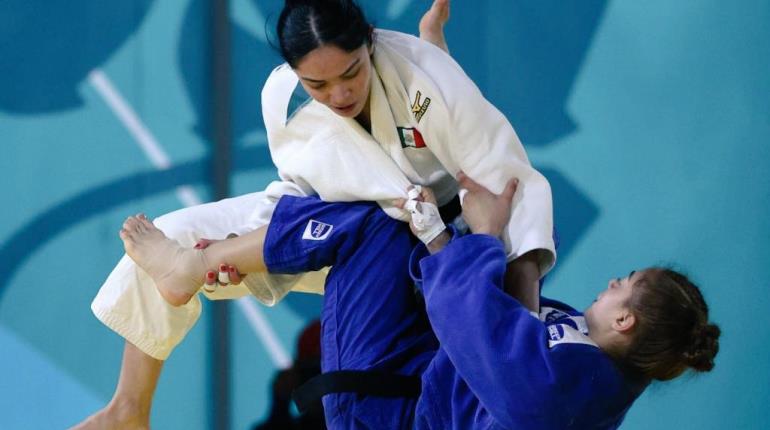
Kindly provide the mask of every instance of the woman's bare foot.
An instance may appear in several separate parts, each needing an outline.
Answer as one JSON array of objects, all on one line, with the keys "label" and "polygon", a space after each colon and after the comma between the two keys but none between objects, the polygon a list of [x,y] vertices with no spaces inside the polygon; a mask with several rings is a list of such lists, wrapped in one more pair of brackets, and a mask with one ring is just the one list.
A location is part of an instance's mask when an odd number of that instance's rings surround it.
[{"label": "woman's bare foot", "polygon": [[90,416],[82,422],[69,429],[72,430],[101,430],[105,429],[136,430],[145,430],[149,429],[149,414],[143,414],[138,411],[132,411],[131,408],[120,408],[111,403],[103,409]]},{"label": "woman's bare foot", "polygon": [[420,38],[429,42],[435,45],[448,53],[448,47],[445,38],[443,28],[449,18],[450,11],[449,0],[434,0],[432,6],[423,16],[419,24]]},{"label": "woman's bare foot", "polygon": [[206,271],[211,269],[202,250],[183,248],[175,241],[168,238],[143,215],[126,218],[119,235],[123,241],[125,250],[137,265],[146,271],[153,280],[161,295],[166,301],[175,306],[180,306],[188,302],[203,284]]}]

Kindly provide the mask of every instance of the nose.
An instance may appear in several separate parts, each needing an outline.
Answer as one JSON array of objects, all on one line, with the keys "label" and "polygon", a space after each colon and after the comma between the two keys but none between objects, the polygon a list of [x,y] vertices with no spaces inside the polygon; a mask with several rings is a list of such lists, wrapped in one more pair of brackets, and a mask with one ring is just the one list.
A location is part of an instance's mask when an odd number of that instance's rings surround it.
[{"label": "nose", "polygon": [[337,106],[342,106],[350,104],[349,98],[351,91],[347,86],[343,85],[337,85],[332,88],[330,93],[332,105],[333,104]]},{"label": "nose", "polygon": [[610,280],[608,284],[608,289],[616,288],[619,284],[619,278],[614,278]]}]

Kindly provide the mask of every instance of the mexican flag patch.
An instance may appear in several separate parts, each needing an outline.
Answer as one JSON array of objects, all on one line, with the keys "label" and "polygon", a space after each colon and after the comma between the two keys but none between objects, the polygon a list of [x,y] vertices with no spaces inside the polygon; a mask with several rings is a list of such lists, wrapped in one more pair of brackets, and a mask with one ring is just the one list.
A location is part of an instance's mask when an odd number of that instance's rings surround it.
[{"label": "mexican flag patch", "polygon": [[426,147],[424,140],[420,132],[415,128],[397,127],[398,132],[400,139],[402,148],[412,147],[410,148],[422,148]]}]

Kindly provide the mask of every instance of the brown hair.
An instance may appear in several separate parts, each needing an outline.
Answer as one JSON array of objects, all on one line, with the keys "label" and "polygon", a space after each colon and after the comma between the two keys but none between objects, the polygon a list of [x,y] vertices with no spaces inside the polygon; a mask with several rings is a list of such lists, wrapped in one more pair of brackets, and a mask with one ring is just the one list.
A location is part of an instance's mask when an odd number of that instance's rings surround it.
[{"label": "brown hair", "polygon": [[627,305],[637,321],[632,342],[620,359],[629,371],[643,379],[665,381],[675,378],[689,368],[699,372],[709,372],[714,366],[714,360],[719,348],[718,340],[721,332],[718,326],[708,321],[708,308],[700,291],[686,276],[673,270],[665,268],[653,268],[647,270],[634,285],[632,295]]}]

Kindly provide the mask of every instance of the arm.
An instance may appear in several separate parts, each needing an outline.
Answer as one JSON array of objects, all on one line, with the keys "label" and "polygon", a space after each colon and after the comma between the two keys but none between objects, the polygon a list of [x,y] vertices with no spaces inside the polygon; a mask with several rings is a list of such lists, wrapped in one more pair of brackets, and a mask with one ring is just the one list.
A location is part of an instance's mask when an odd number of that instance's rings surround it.
[{"label": "arm", "polygon": [[[560,373],[564,367],[550,348],[546,328],[527,308],[500,288],[506,271],[505,256],[499,237],[510,215],[510,206],[519,181],[510,180],[500,195],[496,195],[460,172],[458,176],[461,184],[467,191],[462,215],[472,230],[481,233],[449,241],[446,233],[426,246],[433,257],[420,259],[426,251],[418,249],[413,253],[410,265],[418,280],[422,277],[429,318],[442,346],[459,373],[482,403],[499,422],[514,426],[523,424],[519,419],[524,414],[557,423],[560,415],[546,412],[543,400],[556,401],[559,396],[572,393],[585,384],[569,382],[570,374],[577,375],[581,373],[569,371],[567,378]],[[425,187],[423,197],[430,203],[434,195]],[[569,357],[567,363],[576,363],[581,356]],[[569,404],[577,405],[574,399]],[[563,412],[571,407],[562,407]]]},{"label": "arm", "polygon": [[432,326],[441,345],[459,374],[489,413],[504,427],[516,428],[527,422],[535,422],[546,428],[562,428],[573,419],[579,422],[591,405],[601,405],[606,396],[615,394],[618,385],[606,377],[607,368],[596,356],[602,354],[593,346],[582,344],[562,344],[550,348],[548,329],[522,305],[501,290],[505,265],[505,253],[500,241],[490,236],[475,234],[452,240],[441,252],[420,261],[427,312]]},{"label": "arm", "polygon": [[460,375],[491,415],[505,427],[515,428],[517,415],[542,413],[543,399],[556,400],[557,378],[551,365],[544,325],[519,303],[501,290],[505,266],[505,253],[500,241],[488,235],[469,235],[452,241],[444,250],[421,261],[420,266],[422,273],[427,312],[436,336]]},{"label": "arm", "polygon": [[[537,280],[550,269],[555,260],[555,251],[552,237],[553,229],[551,192],[547,179],[531,166],[523,147],[510,123],[483,95],[458,64],[450,57],[433,49],[421,49],[421,45],[410,45],[407,37],[382,30],[378,35],[381,52],[393,57],[400,57],[412,62],[413,86],[408,89],[410,99],[414,99],[416,91],[420,91],[423,108],[430,97],[431,101],[416,125],[425,137],[425,143],[450,175],[455,176],[460,170],[495,193],[501,192],[505,183],[514,176],[521,181],[511,215],[503,236],[509,261],[522,260],[512,263],[509,280],[514,290],[526,284],[525,297],[536,298],[539,292]],[[537,309],[536,300],[525,300],[531,309]],[[388,58],[384,55],[379,60],[386,66]],[[410,46],[410,51],[401,46]]]}]

